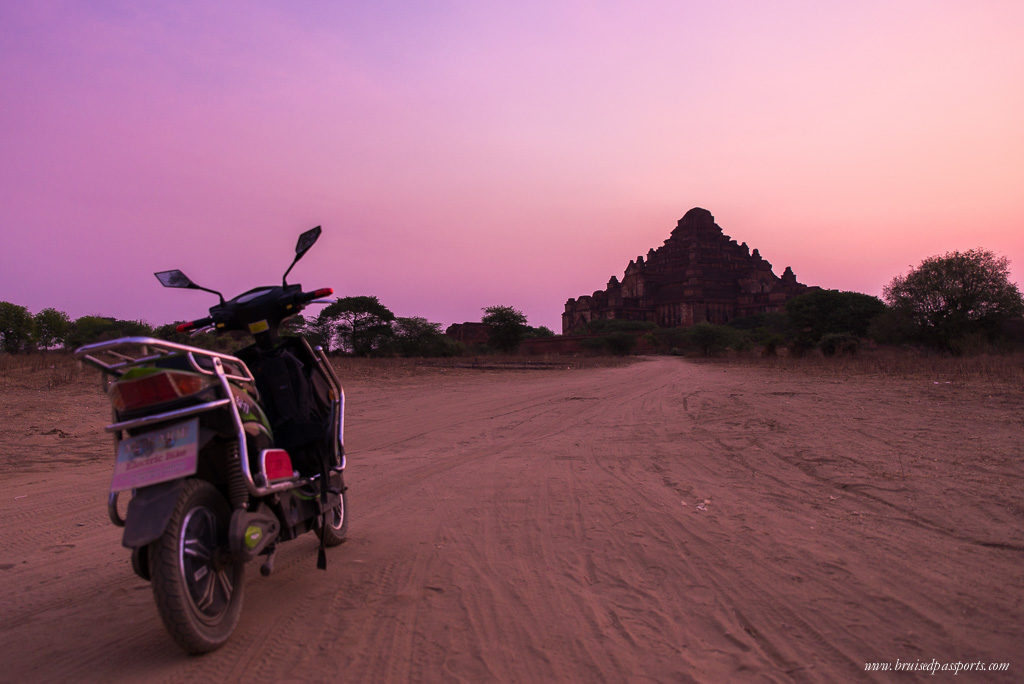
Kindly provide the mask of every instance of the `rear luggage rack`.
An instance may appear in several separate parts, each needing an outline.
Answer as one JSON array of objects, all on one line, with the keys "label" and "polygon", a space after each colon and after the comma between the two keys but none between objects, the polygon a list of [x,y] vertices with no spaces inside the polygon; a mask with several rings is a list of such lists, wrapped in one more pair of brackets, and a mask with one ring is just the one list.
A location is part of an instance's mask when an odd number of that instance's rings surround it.
[{"label": "rear luggage rack", "polygon": [[[232,393],[230,381],[254,383],[254,377],[246,364],[240,358],[200,348],[147,337],[126,337],[79,347],[74,353],[77,358],[101,370],[105,374],[120,378],[128,369],[183,355],[195,371],[217,378],[223,395],[221,399],[194,406],[156,414],[132,420],[116,422],[106,428],[114,433],[115,443],[119,442],[123,431],[174,419],[182,418],[222,407],[229,408],[240,454],[247,454],[247,441],[242,419]],[[251,494],[258,497],[293,488],[310,478],[302,478],[270,484],[257,484],[254,479],[248,456],[242,456],[239,460],[246,487]],[[112,519],[117,525],[116,496],[112,493],[109,505]],[[205,359],[209,367],[202,364]]]}]

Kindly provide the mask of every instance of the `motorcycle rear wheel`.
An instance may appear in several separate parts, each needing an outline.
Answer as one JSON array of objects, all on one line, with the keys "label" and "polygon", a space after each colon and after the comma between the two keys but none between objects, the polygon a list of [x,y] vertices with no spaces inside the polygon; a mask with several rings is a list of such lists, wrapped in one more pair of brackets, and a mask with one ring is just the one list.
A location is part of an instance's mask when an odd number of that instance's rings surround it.
[{"label": "motorcycle rear wheel", "polygon": [[162,536],[150,546],[149,567],[157,607],[166,628],[174,640],[189,653],[196,654],[212,651],[224,644],[231,635],[239,619],[244,593],[244,563],[232,557],[229,550],[228,531],[231,510],[222,495],[209,482],[190,478],[185,483],[170,520]]}]

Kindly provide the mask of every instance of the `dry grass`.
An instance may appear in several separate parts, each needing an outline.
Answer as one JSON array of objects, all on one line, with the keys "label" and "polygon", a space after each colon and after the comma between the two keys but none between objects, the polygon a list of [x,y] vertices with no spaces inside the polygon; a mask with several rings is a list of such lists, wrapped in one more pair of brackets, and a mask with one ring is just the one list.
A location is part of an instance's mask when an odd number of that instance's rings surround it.
[{"label": "dry grass", "polygon": [[[330,359],[341,377],[374,378],[390,378],[397,379],[448,370],[476,371],[543,370],[573,370],[626,365],[631,362],[629,358],[606,356],[540,356],[495,355],[443,358],[361,358],[338,356]],[[90,368],[82,366],[69,352],[44,352],[32,354],[0,354],[0,387],[15,387],[52,389],[87,379],[95,380],[95,372]]]},{"label": "dry grass", "polygon": [[574,370],[628,365],[632,360],[627,357],[601,356],[570,356],[550,355],[534,356],[512,355],[490,355],[441,358],[365,358],[338,356],[331,358],[333,366],[342,378],[400,378],[453,370],[469,372],[501,371]]},{"label": "dry grass", "polygon": [[863,351],[856,355],[827,357],[815,355],[802,358],[786,357],[762,357],[750,355],[739,355],[725,359],[716,359],[711,362],[774,369],[787,372],[805,373],[824,376],[845,377],[866,375],[916,380],[923,379],[935,382],[976,382],[1024,387],[1024,353],[1002,354],[982,354],[974,356],[957,357],[913,349],[875,349]]},{"label": "dry grass", "polygon": [[52,389],[77,382],[83,377],[82,368],[70,353],[60,352],[43,352],[31,354],[0,354],[0,387],[15,386]]}]

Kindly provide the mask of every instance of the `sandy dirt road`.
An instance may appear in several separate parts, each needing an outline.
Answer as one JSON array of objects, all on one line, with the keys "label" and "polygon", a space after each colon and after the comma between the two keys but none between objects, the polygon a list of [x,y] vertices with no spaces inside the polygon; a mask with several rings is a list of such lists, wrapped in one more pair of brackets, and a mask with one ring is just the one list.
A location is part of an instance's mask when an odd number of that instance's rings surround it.
[{"label": "sandy dirt road", "polygon": [[106,522],[105,497],[110,475],[110,444],[100,433],[109,409],[91,377],[52,389],[26,375],[0,384],[0,662],[0,681],[512,681],[915,681],[912,673],[866,674],[866,662],[1010,663],[1008,672],[958,676],[955,681],[1020,681],[1024,672],[1024,391],[862,377],[842,380],[657,358],[618,368],[563,371],[431,371],[347,380],[351,527],[349,543],[329,551],[329,568],[315,569],[315,537],[282,545],[274,575],[263,579],[251,564],[242,621],[229,645],[204,657],[184,656],[163,631],[147,584],[131,574],[118,530]]}]

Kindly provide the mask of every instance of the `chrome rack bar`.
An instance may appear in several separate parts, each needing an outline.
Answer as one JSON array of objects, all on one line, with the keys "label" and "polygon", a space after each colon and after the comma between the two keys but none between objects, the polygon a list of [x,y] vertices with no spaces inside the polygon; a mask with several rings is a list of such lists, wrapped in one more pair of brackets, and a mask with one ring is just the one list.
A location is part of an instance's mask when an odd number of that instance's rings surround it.
[{"label": "chrome rack bar", "polygon": [[315,353],[325,368],[327,379],[335,396],[332,403],[337,406],[337,410],[332,412],[332,432],[339,437],[333,448],[336,468],[342,471],[345,467],[346,459],[344,445],[344,421],[345,399],[344,391],[340,381],[336,374],[334,369],[322,347],[317,345]]},{"label": "chrome rack bar", "polygon": [[[196,360],[196,356],[212,359],[219,359],[230,367],[225,373],[229,379],[244,382],[253,382],[253,376],[245,363],[237,357],[201,348],[148,337],[125,337],[83,346],[74,351],[75,356],[109,374],[120,375],[125,369],[165,358],[174,353],[184,353],[195,371],[209,375],[215,375],[210,369],[201,367]],[[142,355],[133,357],[116,350],[116,348],[135,344],[143,348]],[[104,354],[114,357],[116,361],[100,358]],[[152,354],[148,348],[155,348],[156,352]]]},{"label": "chrome rack bar", "polygon": [[233,402],[225,398],[202,404],[187,407],[158,414],[149,415],[136,419],[119,422],[106,426],[105,430],[109,432],[118,432],[146,426],[171,420],[176,420],[219,408]]}]

